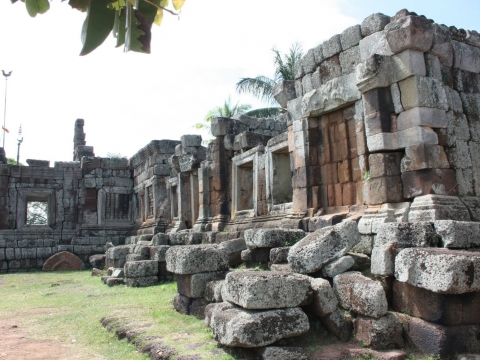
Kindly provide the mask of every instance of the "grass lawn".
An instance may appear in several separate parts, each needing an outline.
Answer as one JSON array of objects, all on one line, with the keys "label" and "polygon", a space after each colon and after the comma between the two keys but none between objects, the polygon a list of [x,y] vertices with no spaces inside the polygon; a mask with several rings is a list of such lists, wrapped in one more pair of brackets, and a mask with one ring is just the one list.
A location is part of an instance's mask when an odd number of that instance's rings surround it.
[{"label": "grass lawn", "polygon": [[190,316],[181,315],[173,309],[172,300],[176,292],[176,283],[172,282],[145,288],[129,288],[125,286],[108,287],[100,281],[99,277],[92,277],[89,270],[76,272],[39,272],[6,274],[0,275],[0,318],[14,318],[23,329],[27,329],[28,335],[36,339],[49,339],[61,344],[68,344],[77,359],[148,359],[146,355],[137,352],[134,346],[125,340],[119,341],[113,332],[108,332],[100,323],[101,318],[107,316],[117,316],[140,322],[144,321],[154,325],[146,329],[149,334],[162,336],[162,342],[175,347],[179,355],[200,354],[206,359],[212,359],[212,350],[216,352],[215,359],[234,359],[226,353],[219,354],[216,343],[212,338],[210,329],[203,326],[203,321]]}]

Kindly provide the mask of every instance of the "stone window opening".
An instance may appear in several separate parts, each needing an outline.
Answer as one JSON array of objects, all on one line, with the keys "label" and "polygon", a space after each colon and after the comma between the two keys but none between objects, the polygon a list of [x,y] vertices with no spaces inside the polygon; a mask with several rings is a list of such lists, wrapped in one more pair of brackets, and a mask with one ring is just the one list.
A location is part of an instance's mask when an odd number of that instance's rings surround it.
[{"label": "stone window opening", "polygon": [[37,199],[35,200],[27,200],[27,212],[26,225],[48,225],[48,203],[46,199]]},{"label": "stone window opening", "polygon": [[292,180],[292,176],[290,160],[290,154],[287,147],[272,153],[272,184],[271,188],[272,196],[272,205],[278,205],[292,202],[293,193]]},{"label": "stone window opening", "polygon": [[146,189],[146,193],[147,195],[146,199],[147,203],[147,218],[151,218],[154,217],[154,199],[153,190],[152,186],[148,186]]},{"label": "stone window opening", "polygon": [[178,211],[178,198],[177,187],[176,185],[171,187],[171,198],[172,214],[172,218],[178,219],[179,216]]},{"label": "stone window opening", "polygon": [[253,183],[253,161],[252,161],[239,166],[238,165],[237,176],[238,187],[237,190],[238,191],[237,196],[238,201],[237,204],[237,211],[250,210],[254,208],[253,197],[254,184]]}]

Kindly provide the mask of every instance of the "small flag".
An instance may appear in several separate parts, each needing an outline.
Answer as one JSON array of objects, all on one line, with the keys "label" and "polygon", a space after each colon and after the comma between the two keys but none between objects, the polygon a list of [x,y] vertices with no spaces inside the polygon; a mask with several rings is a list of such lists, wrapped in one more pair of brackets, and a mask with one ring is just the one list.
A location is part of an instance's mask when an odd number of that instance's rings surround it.
[{"label": "small flag", "polygon": [[9,130],[3,126],[2,125],[2,130],[6,132],[7,133],[9,133]]}]

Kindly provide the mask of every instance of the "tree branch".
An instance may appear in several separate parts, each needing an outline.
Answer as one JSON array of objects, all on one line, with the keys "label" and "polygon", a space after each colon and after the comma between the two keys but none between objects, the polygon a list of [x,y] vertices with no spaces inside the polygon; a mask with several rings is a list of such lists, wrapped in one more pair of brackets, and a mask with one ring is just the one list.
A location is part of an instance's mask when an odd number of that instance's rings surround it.
[{"label": "tree branch", "polygon": [[150,4],[158,9],[161,9],[170,13],[171,14],[176,16],[179,17],[179,13],[176,13],[171,10],[165,8],[157,4],[152,1],[148,0],[142,0]]}]

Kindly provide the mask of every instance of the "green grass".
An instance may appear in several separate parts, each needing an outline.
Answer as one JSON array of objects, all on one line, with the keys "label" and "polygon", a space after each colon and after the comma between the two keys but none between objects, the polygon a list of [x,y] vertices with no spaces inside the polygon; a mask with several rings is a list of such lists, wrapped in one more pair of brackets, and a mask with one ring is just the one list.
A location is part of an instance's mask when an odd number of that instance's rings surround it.
[{"label": "green grass", "polygon": [[212,349],[217,351],[216,358],[226,360],[235,358],[225,353],[219,355],[216,343],[212,338],[211,331],[203,325],[203,321],[190,316],[181,315],[174,310],[172,301],[176,292],[176,283],[164,283],[157,286],[142,288],[128,288],[124,286],[109,287],[101,282],[98,277],[92,277],[89,271],[78,272],[46,272],[20,273],[0,275],[0,317],[14,317],[23,330],[28,331],[30,337],[41,339],[51,339],[62,344],[73,344],[83,359],[91,359],[99,355],[106,359],[147,359],[148,357],[137,352],[134,346],[125,340],[119,341],[113,331],[109,332],[99,323],[102,317],[111,316],[124,317],[131,320],[148,322],[154,325],[147,330],[148,334],[160,336],[165,344],[175,347],[179,355],[200,354],[206,359],[212,358]]}]

